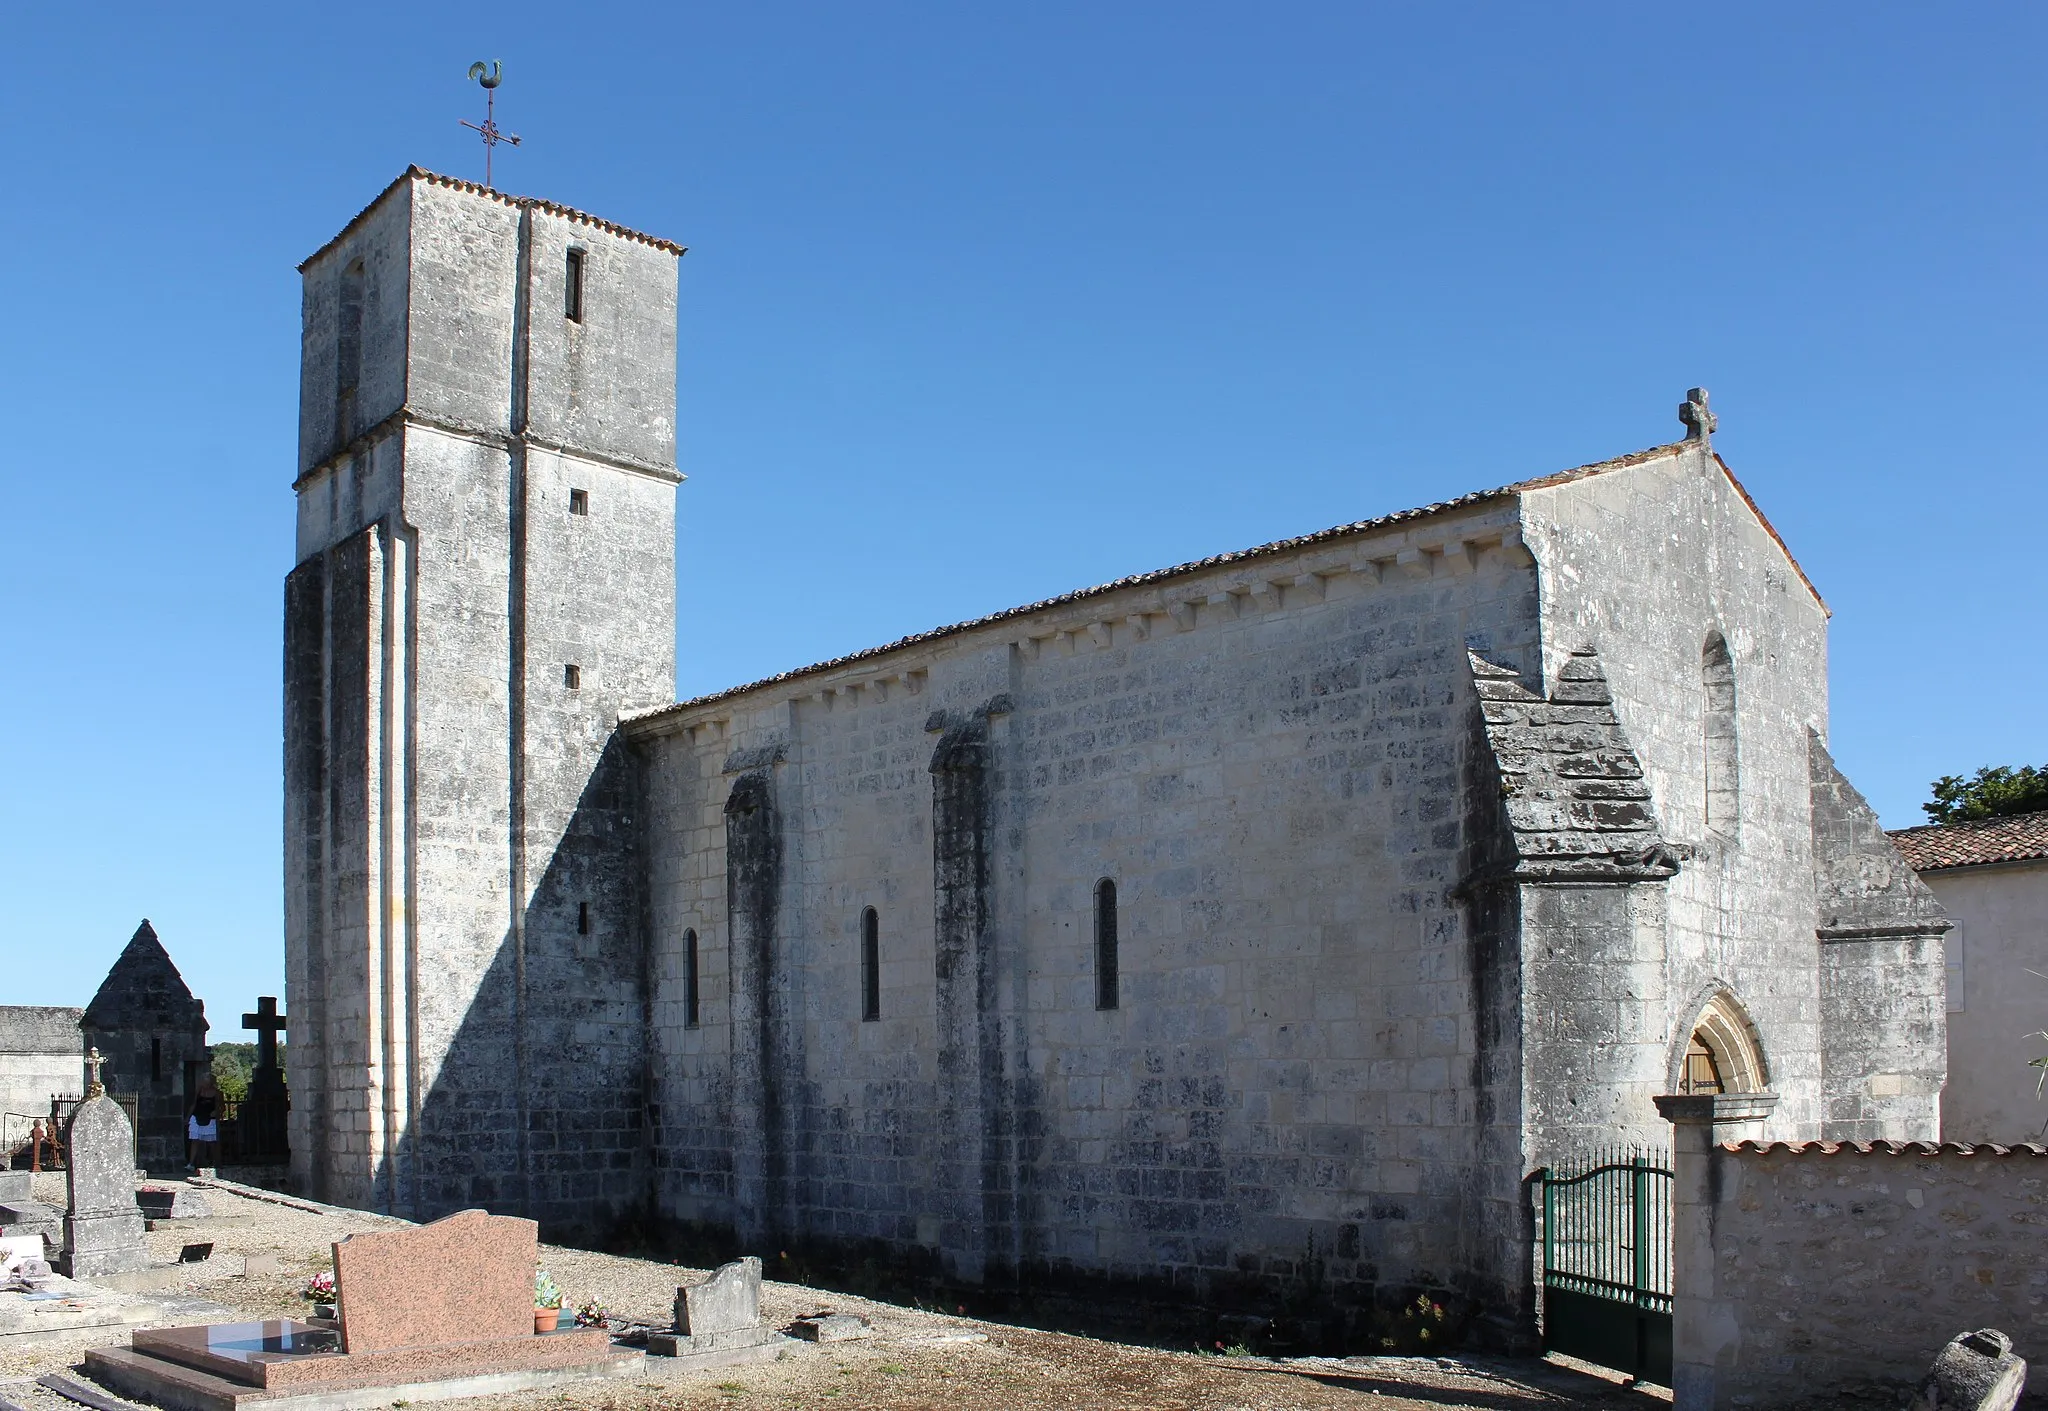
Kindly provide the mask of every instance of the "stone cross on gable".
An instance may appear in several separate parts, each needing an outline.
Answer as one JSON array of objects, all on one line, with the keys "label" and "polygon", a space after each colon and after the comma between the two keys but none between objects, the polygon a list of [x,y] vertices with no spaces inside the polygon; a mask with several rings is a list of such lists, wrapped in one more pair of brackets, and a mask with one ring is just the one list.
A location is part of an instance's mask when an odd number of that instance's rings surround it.
[{"label": "stone cross on gable", "polygon": [[287,1029],[287,1018],[277,1012],[277,999],[272,996],[260,996],[256,1012],[242,1014],[242,1028],[258,1032],[258,1067],[275,1068],[277,1064],[277,1035]]},{"label": "stone cross on gable", "polygon": [[1678,410],[1678,419],[1688,428],[1684,439],[1706,442],[1717,428],[1717,416],[1709,409],[1707,388],[1691,388],[1686,395],[1686,401],[1681,404]]}]

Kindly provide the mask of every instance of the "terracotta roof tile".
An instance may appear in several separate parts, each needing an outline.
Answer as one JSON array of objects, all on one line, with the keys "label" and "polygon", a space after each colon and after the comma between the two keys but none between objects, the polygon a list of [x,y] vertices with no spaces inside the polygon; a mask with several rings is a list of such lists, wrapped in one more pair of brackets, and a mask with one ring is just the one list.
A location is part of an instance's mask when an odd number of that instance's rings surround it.
[{"label": "terracotta roof tile", "polygon": [[1846,1152],[1863,1155],[1926,1156],[2048,1157],[2048,1146],[2036,1143],[2017,1143],[2009,1145],[1887,1141],[1855,1142],[1811,1141],[1807,1142],[1759,1141],[1754,1139],[1721,1144],[1725,1151],[1762,1154],[1781,1149],[1795,1156],[1831,1156]]},{"label": "terracotta roof tile", "polygon": [[1933,825],[1890,831],[1889,838],[1910,866],[1922,871],[2048,858],[2048,810],[2039,812],[1944,825]]}]

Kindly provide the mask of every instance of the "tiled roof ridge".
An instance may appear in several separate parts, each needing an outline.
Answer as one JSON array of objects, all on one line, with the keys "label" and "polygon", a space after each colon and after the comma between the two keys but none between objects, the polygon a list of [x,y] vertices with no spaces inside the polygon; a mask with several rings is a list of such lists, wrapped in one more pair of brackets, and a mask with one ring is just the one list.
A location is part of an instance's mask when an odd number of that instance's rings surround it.
[{"label": "tiled roof ridge", "polygon": [[416,164],[410,164],[331,238],[296,267],[301,272],[341,242],[399,185],[410,180],[421,180],[451,189],[492,199],[517,207],[531,207],[588,225],[619,237],[633,240],[679,256],[687,253],[687,247],[610,221],[581,210],[541,198],[512,195],[480,184],[430,171]]},{"label": "tiled roof ridge", "polygon": [[2048,809],[2026,813],[1948,823],[1935,823],[1888,831],[1889,839],[1916,871],[1932,870],[2048,858]]},{"label": "tiled roof ridge", "polygon": [[1745,1139],[1722,1144],[1723,1151],[1765,1154],[1779,1150],[1795,1156],[1817,1155],[1830,1156],[1846,1151],[1861,1155],[1924,1156],[1948,1155],[2005,1157],[2016,1156],[2048,1157],[2048,1144],[2023,1142],[2006,1145],[1982,1143],[1871,1141],[1790,1141]]},{"label": "tiled roof ridge", "polygon": [[1144,586],[1234,563],[1245,562],[1425,518],[1639,464],[1680,451],[1689,443],[1679,440],[1551,474],[1426,505],[1134,575],[907,636],[883,644],[624,717],[627,721],[643,725],[668,715],[902,649],[1127,588]]}]

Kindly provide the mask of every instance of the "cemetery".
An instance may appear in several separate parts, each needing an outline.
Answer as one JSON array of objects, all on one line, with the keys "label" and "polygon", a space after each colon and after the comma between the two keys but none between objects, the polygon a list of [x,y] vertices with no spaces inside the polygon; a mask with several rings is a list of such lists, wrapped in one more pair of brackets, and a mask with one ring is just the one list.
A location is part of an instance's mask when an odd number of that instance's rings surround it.
[{"label": "cemetery", "polygon": [[[1260,1408],[1435,1405],[1448,1399],[1510,1411],[1560,1402],[1653,1408],[1660,1398],[1591,1368],[1427,1358],[1260,1358],[1233,1344],[1173,1351],[985,1322],[955,1310],[908,1308],[765,1278],[759,1255],[709,1270],[538,1244],[534,1222],[467,1210],[428,1224],[338,1208],[203,1175],[182,1182],[140,1177],[122,1163],[133,1142],[122,1107],[99,1092],[78,1104],[68,1171],[0,1176],[0,1204],[17,1213],[56,1212],[54,1234],[7,1237],[0,1251],[0,1410],[341,1411],[475,1397],[508,1411],[546,1405],[628,1408],[740,1404],[987,1408],[1147,1405]],[[81,1264],[112,1272],[73,1278],[64,1271]]]}]

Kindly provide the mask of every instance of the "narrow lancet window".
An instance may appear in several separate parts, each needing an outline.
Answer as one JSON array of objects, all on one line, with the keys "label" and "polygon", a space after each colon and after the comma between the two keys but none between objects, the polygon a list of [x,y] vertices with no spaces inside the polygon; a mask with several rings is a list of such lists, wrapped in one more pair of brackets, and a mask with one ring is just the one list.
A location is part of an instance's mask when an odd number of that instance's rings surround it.
[{"label": "narrow lancet window", "polygon": [[862,912],[861,930],[862,1021],[877,1021],[881,1016],[881,993],[879,969],[879,934],[878,915],[875,908],[869,907]]},{"label": "narrow lancet window", "polygon": [[685,1026],[689,1028],[698,1027],[700,1020],[699,952],[697,932],[687,928],[684,939],[684,994]]},{"label": "narrow lancet window", "polygon": [[1100,1010],[1111,1010],[1119,1008],[1118,927],[1116,886],[1112,880],[1104,878],[1095,887],[1094,929],[1096,986],[1096,1007]]},{"label": "narrow lancet window", "polygon": [[1739,808],[1737,711],[1736,690],[1732,660],[1726,641],[1719,632],[1709,633],[1701,656],[1704,705],[1705,794],[1707,828],[1712,832],[1727,837],[1736,836]]},{"label": "narrow lancet window", "polygon": [[585,254],[583,250],[573,248],[567,251],[565,287],[565,318],[580,323],[583,317],[583,307]]}]

